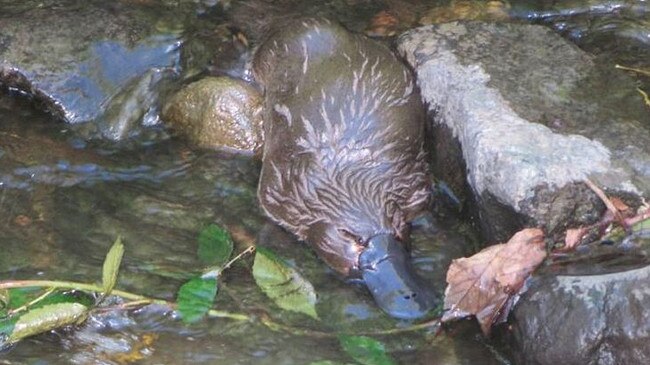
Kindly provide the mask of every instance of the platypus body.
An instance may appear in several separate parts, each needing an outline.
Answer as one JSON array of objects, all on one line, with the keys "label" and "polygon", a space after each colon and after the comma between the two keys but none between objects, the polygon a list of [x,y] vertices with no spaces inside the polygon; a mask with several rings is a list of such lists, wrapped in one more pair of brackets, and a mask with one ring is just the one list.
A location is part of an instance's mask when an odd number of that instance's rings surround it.
[{"label": "platypus body", "polygon": [[309,244],[330,267],[345,276],[362,278],[383,310],[397,318],[416,318],[425,314],[434,304],[432,292],[413,272],[404,244],[408,238],[408,222],[427,207],[430,195],[428,171],[423,144],[424,126],[424,108],[410,71],[388,48],[377,42],[355,34],[326,19],[301,19],[288,22],[272,30],[253,56],[254,79],[264,88],[265,100],[263,163],[258,193],[263,210],[276,222]]}]

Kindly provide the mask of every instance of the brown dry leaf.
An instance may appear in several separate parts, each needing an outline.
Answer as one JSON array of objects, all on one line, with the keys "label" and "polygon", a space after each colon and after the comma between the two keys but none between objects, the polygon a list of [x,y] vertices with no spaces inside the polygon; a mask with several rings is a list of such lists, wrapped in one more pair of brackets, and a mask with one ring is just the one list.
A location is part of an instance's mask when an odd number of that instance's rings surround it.
[{"label": "brown dry leaf", "polygon": [[395,35],[399,24],[399,20],[391,13],[387,11],[383,10],[378,13],[371,19],[370,24],[365,30],[365,34],[372,37],[386,37]]},{"label": "brown dry leaf", "polygon": [[29,226],[32,222],[32,220],[30,217],[21,214],[15,217],[14,222],[15,224],[20,226],[23,227]]},{"label": "brown dry leaf", "polygon": [[447,310],[442,319],[443,322],[461,318],[470,315],[475,315],[486,335],[490,334],[491,326],[501,318],[505,318],[513,296],[519,294],[524,282],[530,274],[544,259],[546,255],[543,232],[539,229],[529,228],[516,233],[506,244],[500,244],[489,247],[468,258],[455,259],[452,263],[447,274],[447,281],[448,285],[445,292],[444,306]]},{"label": "brown dry leaf", "polygon": [[611,197],[610,199],[614,207],[619,211],[624,214],[630,209],[628,205],[623,202],[620,198],[616,197]]},{"label": "brown dry leaf", "polygon": [[565,239],[565,243],[564,247],[557,250],[563,252],[574,250],[581,242],[582,238],[589,232],[589,227],[580,227],[578,228],[567,229]]}]

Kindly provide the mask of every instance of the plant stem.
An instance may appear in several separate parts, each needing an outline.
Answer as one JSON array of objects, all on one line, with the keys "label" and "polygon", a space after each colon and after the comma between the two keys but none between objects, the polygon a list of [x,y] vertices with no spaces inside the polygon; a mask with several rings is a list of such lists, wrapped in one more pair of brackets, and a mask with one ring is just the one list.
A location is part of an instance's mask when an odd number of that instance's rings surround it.
[{"label": "plant stem", "polygon": [[[351,335],[383,336],[418,331],[439,325],[440,321],[436,319],[407,327],[376,331],[351,333],[345,332],[340,333],[332,332],[328,332],[296,327],[274,321],[267,313],[263,312],[257,317],[262,324],[273,331],[283,331],[298,336],[306,336],[320,338],[333,338],[342,334]],[[102,286],[91,284],[68,281],[36,280],[18,280],[14,281],[0,281],[0,290],[5,289],[33,287],[37,287],[50,288],[47,290],[62,289],[69,289],[100,293],[103,289]],[[175,310],[177,303],[159,299],[152,298],[120,290],[114,289],[110,294],[132,301],[131,303],[125,303],[125,306],[155,304],[166,306]],[[236,313],[212,309],[207,312],[209,317],[226,318],[239,321],[252,321],[256,316],[240,313]]]},{"label": "plant stem", "polygon": [[[33,280],[18,280],[16,281],[0,281],[0,289],[22,288],[29,287],[44,287],[56,289],[70,289],[102,293],[103,287],[98,285],[83,283],[67,281]],[[176,308],[176,303],[160,299],[151,298],[144,296],[120,290],[114,289],[111,294],[128,300],[140,302],[142,304],[157,304],[169,307],[173,309]],[[251,317],[245,314],[228,312],[212,309],[208,311],[208,315],[212,317],[225,318],[242,321],[251,320]]]}]

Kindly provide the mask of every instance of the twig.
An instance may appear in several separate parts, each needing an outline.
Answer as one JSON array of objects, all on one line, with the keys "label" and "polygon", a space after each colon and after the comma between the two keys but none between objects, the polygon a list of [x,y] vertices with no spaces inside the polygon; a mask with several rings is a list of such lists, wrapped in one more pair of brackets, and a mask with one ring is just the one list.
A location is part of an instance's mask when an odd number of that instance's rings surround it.
[{"label": "twig", "polygon": [[614,67],[618,69],[623,69],[621,70],[629,71],[641,74],[645,76],[649,76],[650,78],[650,71],[636,68],[633,68],[616,64]]},{"label": "twig", "polygon": [[54,288],[50,288],[41,295],[33,300],[27,303],[22,306],[9,311],[8,312],[9,315],[13,315],[22,311],[26,310],[31,306],[32,306],[36,304],[44,299],[57,289]]},{"label": "twig", "polygon": [[619,210],[616,207],[603,191],[603,190],[598,187],[592,182],[588,179],[583,180],[587,186],[601,199],[606,206],[609,211],[614,215],[614,220],[620,224],[625,228],[625,224]]},{"label": "twig", "polygon": [[649,107],[650,107],[650,96],[644,91],[640,88],[636,87],[638,88],[636,89],[642,96],[646,105]]},{"label": "twig", "polygon": [[209,278],[215,278],[221,275],[221,273],[227,269],[235,262],[247,254],[251,253],[255,251],[255,246],[248,246],[245,250],[240,253],[224,265],[222,266],[216,266],[206,269],[200,277],[204,279]]}]

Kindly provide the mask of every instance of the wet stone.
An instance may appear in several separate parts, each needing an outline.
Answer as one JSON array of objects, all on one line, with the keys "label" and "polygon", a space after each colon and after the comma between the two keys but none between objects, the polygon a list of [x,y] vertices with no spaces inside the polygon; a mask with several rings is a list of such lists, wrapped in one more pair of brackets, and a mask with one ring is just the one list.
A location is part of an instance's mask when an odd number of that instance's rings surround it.
[{"label": "wet stone", "polygon": [[224,77],[209,77],[188,85],[172,97],[166,104],[163,110],[163,118],[169,124],[180,134],[184,136],[192,143],[200,147],[248,152],[256,152],[262,145],[262,121],[261,117],[262,101],[261,95],[251,86],[240,80]]},{"label": "wet stone", "polygon": [[[550,233],[560,232],[566,227],[592,222],[598,218],[603,207],[595,196],[581,181],[588,178],[609,192],[635,198],[637,202],[650,192],[650,115],[632,80],[622,71],[598,63],[590,56],[545,27],[519,24],[490,24],[478,22],[453,22],[414,29],[400,37],[399,50],[415,69],[422,92],[433,116],[433,134],[440,136],[448,135],[453,138],[436,139],[435,151],[437,160],[449,164],[435,167],[438,177],[457,186],[450,186],[457,194],[477,203],[482,232],[493,242],[504,241],[523,226],[542,226]],[[465,191],[454,167],[464,165],[470,192]],[[461,148],[448,148],[457,143]]]},{"label": "wet stone", "polygon": [[540,272],[531,280],[529,289],[521,298],[510,318],[511,328],[510,338],[513,345],[513,356],[517,363],[528,364],[641,364],[650,363],[650,314],[646,308],[650,300],[650,268],[647,249],[597,246],[588,253],[569,258],[571,265],[552,264]]},{"label": "wet stone", "polygon": [[121,139],[132,131],[134,122],[147,119],[152,123],[156,122],[158,83],[173,76],[180,59],[180,20],[185,16],[178,9],[166,8],[162,5],[141,5],[96,1],[80,2],[60,1],[56,2],[27,2],[23,4],[3,7],[3,12],[0,16],[0,88],[15,89],[35,97],[54,115],[73,124],[91,121],[100,122],[97,132],[112,139]]}]

